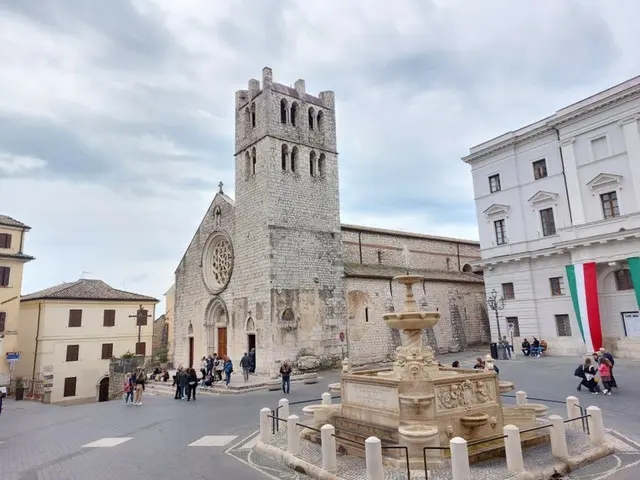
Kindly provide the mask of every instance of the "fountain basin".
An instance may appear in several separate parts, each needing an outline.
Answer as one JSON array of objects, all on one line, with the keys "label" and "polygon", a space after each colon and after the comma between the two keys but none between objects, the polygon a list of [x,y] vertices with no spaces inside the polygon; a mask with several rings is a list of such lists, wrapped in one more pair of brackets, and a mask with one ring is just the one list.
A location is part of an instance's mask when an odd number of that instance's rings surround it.
[{"label": "fountain basin", "polygon": [[500,380],[502,381],[499,381],[499,390],[501,394],[507,393],[508,392],[514,389],[514,385],[513,382],[505,381]]},{"label": "fountain basin", "polygon": [[549,408],[545,405],[537,403],[528,403],[518,406],[518,408],[525,409],[530,409],[534,410],[536,418],[541,418],[545,417],[548,412]]},{"label": "fountain basin", "polygon": [[329,384],[328,389],[329,387],[329,392],[334,393],[340,393],[341,391],[341,383],[339,382],[335,383],[333,383]]},{"label": "fountain basin", "polygon": [[431,405],[435,397],[435,394],[398,394],[399,401],[401,406],[408,407],[412,407],[418,410],[422,409],[427,408]]},{"label": "fountain basin", "polygon": [[440,318],[440,313],[436,312],[402,312],[398,313],[389,313],[382,316],[389,327],[402,330],[421,330],[427,328],[433,328],[438,322]]},{"label": "fountain basin", "polygon": [[477,428],[485,425],[489,420],[489,415],[485,413],[476,413],[460,417],[460,423],[464,426],[468,428]]},{"label": "fountain basin", "polygon": [[314,417],[316,411],[322,410],[325,409],[325,406],[321,404],[314,404],[316,405],[311,405],[305,406],[302,410],[305,415],[312,417]]}]

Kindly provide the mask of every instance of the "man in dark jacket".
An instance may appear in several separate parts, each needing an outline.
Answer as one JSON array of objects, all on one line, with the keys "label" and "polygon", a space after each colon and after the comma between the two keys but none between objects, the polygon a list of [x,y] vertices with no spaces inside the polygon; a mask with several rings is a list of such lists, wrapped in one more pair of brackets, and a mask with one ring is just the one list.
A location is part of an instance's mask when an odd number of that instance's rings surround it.
[{"label": "man in dark jacket", "polygon": [[290,378],[292,370],[287,360],[286,359],[280,369],[280,373],[282,378],[282,385],[283,393],[289,394],[290,390]]},{"label": "man in dark jacket", "polygon": [[250,365],[250,360],[248,355],[246,351],[240,361],[240,366],[242,369],[245,383],[247,383],[249,379]]},{"label": "man in dark jacket", "polygon": [[256,367],[256,363],[255,348],[251,348],[250,352],[249,353],[250,369],[250,373],[255,373]]}]

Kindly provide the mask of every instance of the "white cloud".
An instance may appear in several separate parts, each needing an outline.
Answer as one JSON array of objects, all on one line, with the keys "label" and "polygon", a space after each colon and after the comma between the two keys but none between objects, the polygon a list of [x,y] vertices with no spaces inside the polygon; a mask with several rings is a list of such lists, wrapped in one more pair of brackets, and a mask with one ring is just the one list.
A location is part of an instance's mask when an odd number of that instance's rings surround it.
[{"label": "white cloud", "polygon": [[42,169],[47,165],[46,161],[35,157],[15,155],[5,152],[0,151],[0,176],[10,176],[28,173]]}]

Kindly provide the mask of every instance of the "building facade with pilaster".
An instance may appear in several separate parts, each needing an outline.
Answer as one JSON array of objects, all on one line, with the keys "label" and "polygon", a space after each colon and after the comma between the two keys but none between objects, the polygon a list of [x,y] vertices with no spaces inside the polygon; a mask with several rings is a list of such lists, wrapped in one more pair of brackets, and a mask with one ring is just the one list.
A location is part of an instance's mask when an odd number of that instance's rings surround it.
[{"label": "building facade with pilaster", "polygon": [[[526,337],[531,342],[534,336],[547,341],[550,354],[581,354],[602,345],[618,357],[640,358],[640,317],[639,313],[640,263],[640,80],[639,76],[562,109],[549,117],[476,146],[462,160],[471,166],[482,259],[474,265],[484,268],[486,291],[496,290],[505,298],[505,307],[498,316],[504,335],[512,323],[516,346]],[[491,317],[492,339],[497,339],[497,322]]]}]

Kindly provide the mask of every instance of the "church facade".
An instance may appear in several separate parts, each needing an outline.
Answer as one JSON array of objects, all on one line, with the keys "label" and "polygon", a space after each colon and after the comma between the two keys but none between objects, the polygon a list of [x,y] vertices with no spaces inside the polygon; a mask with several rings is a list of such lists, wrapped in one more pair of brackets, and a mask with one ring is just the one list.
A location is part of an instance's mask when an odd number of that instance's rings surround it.
[{"label": "church facade", "polygon": [[442,313],[442,320],[427,337],[441,351],[457,351],[473,343],[489,342],[489,325],[485,307],[483,277],[471,271],[470,263],[479,259],[479,246],[477,242],[355,226],[341,225],[334,93],[328,90],[315,96],[306,93],[304,80],[298,80],[293,88],[273,82],[271,69],[265,67],[261,81],[250,79],[248,89],[236,92],[235,180],[236,199],[229,198],[220,187],[175,272],[174,364],[197,364],[201,356],[215,353],[229,355],[236,363],[245,351],[255,348],[258,373],[272,373],[283,359],[310,358],[321,367],[330,367],[347,355],[355,364],[387,360],[400,342],[400,333],[389,330],[381,315],[392,308],[401,309],[403,294],[391,280],[393,276],[409,272],[424,275],[423,304]]}]

